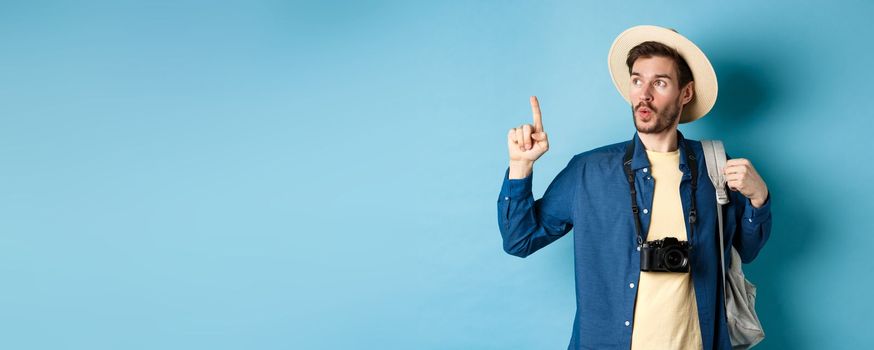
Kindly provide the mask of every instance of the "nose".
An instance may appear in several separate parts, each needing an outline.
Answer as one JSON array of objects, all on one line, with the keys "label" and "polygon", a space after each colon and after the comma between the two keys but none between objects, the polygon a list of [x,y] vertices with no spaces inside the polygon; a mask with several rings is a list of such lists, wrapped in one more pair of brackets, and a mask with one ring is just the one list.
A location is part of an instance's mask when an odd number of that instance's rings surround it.
[{"label": "nose", "polygon": [[648,85],[644,85],[641,89],[639,97],[640,100],[644,102],[651,102],[653,98],[651,92],[651,87]]}]

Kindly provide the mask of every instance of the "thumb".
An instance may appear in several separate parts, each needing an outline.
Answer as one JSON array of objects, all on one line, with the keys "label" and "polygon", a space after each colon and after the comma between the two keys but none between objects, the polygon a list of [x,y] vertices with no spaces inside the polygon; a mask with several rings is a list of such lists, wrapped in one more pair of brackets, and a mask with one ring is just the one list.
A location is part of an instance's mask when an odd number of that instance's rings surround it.
[{"label": "thumb", "polygon": [[547,136],[545,132],[539,132],[537,133],[532,133],[531,136],[534,140],[538,141],[542,141],[546,140]]}]

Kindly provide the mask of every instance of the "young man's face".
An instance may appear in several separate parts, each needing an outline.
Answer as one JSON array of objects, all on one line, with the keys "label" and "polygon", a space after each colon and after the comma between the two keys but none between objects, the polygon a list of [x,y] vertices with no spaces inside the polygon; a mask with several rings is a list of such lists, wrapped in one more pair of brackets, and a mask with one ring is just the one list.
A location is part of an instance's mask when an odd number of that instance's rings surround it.
[{"label": "young man's face", "polygon": [[683,105],[692,100],[692,82],[684,90],[679,85],[675,63],[671,58],[655,56],[657,57],[641,58],[637,59],[632,66],[630,84],[630,98],[635,126],[640,133],[655,134],[661,133],[677,125]]}]

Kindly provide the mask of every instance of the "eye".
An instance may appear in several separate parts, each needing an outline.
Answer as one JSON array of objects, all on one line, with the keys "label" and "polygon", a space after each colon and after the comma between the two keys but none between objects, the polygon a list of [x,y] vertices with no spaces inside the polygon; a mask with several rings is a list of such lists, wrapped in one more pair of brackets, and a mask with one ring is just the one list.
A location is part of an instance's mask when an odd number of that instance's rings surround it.
[{"label": "eye", "polygon": [[659,80],[655,81],[655,86],[659,87],[663,87],[667,86],[667,83],[663,80]]},{"label": "eye", "polygon": [[640,85],[640,80],[637,78],[632,78],[632,84],[636,86]]}]

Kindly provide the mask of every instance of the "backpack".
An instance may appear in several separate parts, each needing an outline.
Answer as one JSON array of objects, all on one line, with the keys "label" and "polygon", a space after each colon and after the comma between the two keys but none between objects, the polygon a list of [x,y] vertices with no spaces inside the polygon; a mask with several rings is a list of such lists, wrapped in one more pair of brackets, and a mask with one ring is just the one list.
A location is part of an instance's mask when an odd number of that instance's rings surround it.
[{"label": "backpack", "polygon": [[708,174],[716,191],[719,234],[720,259],[724,290],[724,296],[727,324],[733,350],[745,350],[754,346],[763,340],[765,336],[762,326],[755,310],[756,286],[746,279],[743,272],[741,259],[735,248],[731,247],[730,268],[726,272],[723,242],[723,223],[722,206],[730,202],[726,186],[726,181],[723,171],[727,159],[722,142],[718,140],[703,140],[702,143]]}]

